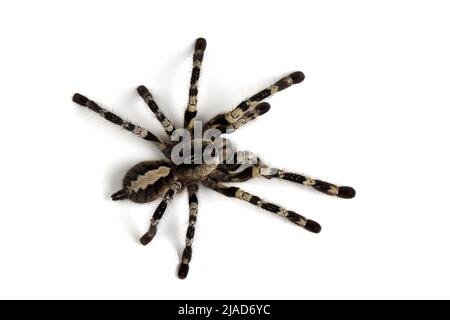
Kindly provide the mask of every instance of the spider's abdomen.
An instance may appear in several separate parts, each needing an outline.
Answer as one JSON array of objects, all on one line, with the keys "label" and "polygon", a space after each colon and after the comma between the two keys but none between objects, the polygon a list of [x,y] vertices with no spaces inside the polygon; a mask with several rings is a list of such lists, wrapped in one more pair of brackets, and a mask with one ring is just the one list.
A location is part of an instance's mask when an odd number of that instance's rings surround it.
[{"label": "spider's abdomen", "polygon": [[123,187],[128,193],[128,198],[132,201],[140,203],[149,202],[161,197],[167,192],[170,186],[175,180],[173,173],[173,165],[168,160],[161,160],[159,161],[148,161],[140,162],[129,170],[126,174],[123,181]]}]

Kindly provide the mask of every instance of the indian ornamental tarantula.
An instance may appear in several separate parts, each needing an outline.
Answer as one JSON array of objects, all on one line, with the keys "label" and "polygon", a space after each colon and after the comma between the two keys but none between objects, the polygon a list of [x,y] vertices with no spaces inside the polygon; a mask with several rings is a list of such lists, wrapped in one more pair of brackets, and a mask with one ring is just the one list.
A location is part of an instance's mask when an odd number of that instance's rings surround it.
[{"label": "indian ornamental tarantula", "polygon": [[[168,203],[175,194],[186,188],[189,196],[189,224],[187,229],[185,246],[178,269],[178,277],[183,279],[187,276],[192,255],[192,246],[197,218],[198,206],[197,190],[201,184],[226,196],[239,199],[281,216],[311,232],[318,233],[322,230],[318,223],[299,214],[262,199],[234,186],[228,186],[226,182],[240,182],[259,177],[283,179],[314,188],[321,192],[342,198],[353,198],[356,190],[347,186],[337,186],[331,183],[267,166],[257,157],[246,167],[236,162],[238,158],[249,158],[250,153],[229,151],[229,148],[224,148],[228,158],[236,161],[225,161],[217,159],[215,141],[220,139],[202,137],[196,140],[194,136],[198,121],[194,121],[197,113],[198,82],[207,41],[200,37],[195,43],[195,47],[187,108],[184,115],[184,129],[193,140],[189,144],[200,142],[202,152],[213,144],[212,161],[198,160],[198,157],[179,152],[183,157],[182,161],[174,161],[174,150],[177,145],[174,141],[175,127],[159,108],[146,86],[138,86],[137,91],[162,125],[171,140],[163,141],[147,130],[124,120],[115,114],[101,107],[97,103],[78,93],[73,96],[74,102],[91,110],[113,123],[156,145],[167,158],[162,160],[140,162],[129,170],[124,177],[122,189],[112,195],[112,200],[129,199],[134,202],[143,203],[162,198],[151,219],[149,230],[139,239],[143,245],[147,245],[156,234],[158,224],[164,213]],[[304,73],[297,71],[279,80],[272,85],[242,102],[229,112],[217,115],[200,127],[200,131],[214,130],[220,133],[231,132],[270,110],[270,104],[261,101],[272,95],[304,80]]]}]

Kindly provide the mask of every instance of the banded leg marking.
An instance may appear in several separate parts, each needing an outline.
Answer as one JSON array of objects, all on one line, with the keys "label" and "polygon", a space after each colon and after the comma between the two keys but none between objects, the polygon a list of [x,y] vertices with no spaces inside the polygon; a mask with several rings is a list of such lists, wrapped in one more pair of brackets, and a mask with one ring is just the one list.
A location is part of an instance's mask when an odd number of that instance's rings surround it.
[{"label": "banded leg marking", "polygon": [[320,180],[311,178],[304,175],[284,171],[279,169],[273,168],[259,168],[258,171],[259,175],[269,178],[278,178],[301,184],[312,187],[317,190],[328,195],[337,196],[341,198],[348,199],[355,197],[356,193],[355,189],[351,187],[347,186],[339,186]]},{"label": "banded leg marking", "polygon": [[175,129],[173,125],[169,119],[166,116],[159,108],[150,92],[149,91],[145,86],[142,85],[137,88],[138,95],[139,94],[147,104],[150,109],[155,115],[159,122],[161,123],[165,130],[168,135],[169,135],[170,137]]},{"label": "banded leg marking", "polygon": [[185,279],[189,271],[189,264],[191,260],[192,256],[192,245],[195,232],[195,226],[197,221],[198,207],[198,183],[188,185],[189,207],[189,225],[187,229],[186,236],[186,242],[185,247],[183,251],[181,260],[178,271],[178,277],[181,279]]},{"label": "banded leg marking", "polygon": [[158,147],[163,152],[167,149],[167,145],[148,130],[133,124],[124,120],[120,117],[113,113],[101,107],[95,102],[80,94],[76,93],[73,97],[74,102],[91,110],[98,114],[107,120],[115,124],[120,126],[125,129],[146,140],[155,143]]},{"label": "banded leg marking", "polygon": [[[257,155],[251,152],[247,151],[236,151],[233,156],[233,164],[225,164],[219,167],[220,175],[218,175],[219,179],[216,178],[214,179],[223,182],[241,182],[246,181],[252,178],[259,176],[259,172],[257,168],[265,166]],[[242,170],[237,171],[242,165],[251,165]]]},{"label": "banded leg marking", "polygon": [[251,194],[239,188],[235,187],[231,187],[221,183],[210,180],[206,180],[205,186],[214,190],[226,196],[236,198],[250,203],[263,209],[274,213],[287,219],[295,224],[303,227],[307,230],[311,232],[318,233],[321,231],[321,226],[316,222],[312,220],[308,219],[297,213],[283,208],[277,205],[263,200],[257,196]]},{"label": "banded leg marking", "polygon": [[129,197],[128,192],[124,189],[122,189],[111,195],[112,200],[115,201],[126,199]]},{"label": "banded leg marking", "polygon": [[164,196],[162,200],[159,204],[154,213],[151,219],[149,230],[140,238],[141,245],[146,245],[153,239],[157,232],[157,226],[165,211],[167,207],[168,202],[172,199],[175,193],[179,191],[182,187],[181,182],[174,182]]},{"label": "banded leg marking", "polygon": [[262,176],[268,178],[277,178],[293,182],[312,187],[317,190],[328,195],[337,196],[341,198],[348,199],[355,197],[356,193],[354,188],[347,186],[338,186],[321,180],[315,179],[295,173],[288,172],[275,168],[269,167],[259,164],[247,168],[237,173],[228,173],[223,178],[223,182],[243,182],[253,178]]},{"label": "banded leg marking", "polygon": [[208,121],[206,127],[211,128],[215,128],[223,126],[231,125],[240,120],[244,116],[247,111],[256,107],[259,102],[274,94],[287,88],[294,84],[301,83],[304,79],[304,75],[301,71],[297,71],[279,80],[272,85],[265,89],[259,92],[246,100],[242,102],[230,112],[218,115]]},{"label": "banded leg marking", "polygon": [[221,115],[216,116],[216,124],[209,126],[209,128],[217,129],[223,133],[231,133],[243,126],[249,122],[266,113],[270,110],[270,105],[265,102],[258,104],[241,115],[239,119],[233,122],[229,122],[227,118],[227,113],[219,114]]},{"label": "banded leg marking", "polygon": [[207,44],[205,38],[199,38],[196,40],[195,47],[193,57],[193,65],[190,83],[189,95],[189,99],[186,111],[184,117],[184,127],[187,128],[192,129],[197,112],[198,83],[200,76],[201,66],[203,61],[204,53]]}]

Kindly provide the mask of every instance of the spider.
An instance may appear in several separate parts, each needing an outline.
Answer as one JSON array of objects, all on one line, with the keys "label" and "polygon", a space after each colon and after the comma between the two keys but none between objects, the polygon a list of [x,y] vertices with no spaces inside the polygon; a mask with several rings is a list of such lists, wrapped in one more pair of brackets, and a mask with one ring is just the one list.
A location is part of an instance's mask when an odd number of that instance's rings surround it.
[{"label": "spider", "polygon": [[[148,130],[126,121],[81,94],[76,93],[73,97],[74,102],[91,110],[113,123],[156,145],[167,158],[162,160],[140,162],[131,168],[125,175],[122,188],[111,196],[113,201],[127,199],[141,204],[162,198],[151,219],[149,229],[140,239],[141,245],[147,245],[157,233],[157,227],[170,201],[175,194],[187,188],[189,203],[189,224],[187,228],[185,245],[178,268],[178,277],[183,280],[187,276],[192,255],[192,247],[198,210],[198,187],[202,185],[226,196],[239,199],[283,217],[313,233],[320,233],[321,227],[318,223],[290,210],[262,199],[234,186],[228,186],[226,182],[241,182],[258,177],[282,179],[311,187],[323,193],[348,199],[355,197],[355,189],[347,186],[339,186],[303,175],[267,166],[258,157],[249,165],[243,166],[236,162],[232,163],[216,161],[195,162],[190,154],[182,156],[185,161],[180,163],[173,160],[173,151],[176,145],[173,141],[175,127],[159,108],[148,89],[141,84],[136,90],[162,125],[171,141],[161,140]],[[231,111],[217,115],[202,125],[201,130],[216,130],[220,134],[233,131],[269,111],[270,105],[262,101],[272,95],[304,80],[304,74],[298,71],[282,78],[267,88],[257,93],[239,104]],[[198,82],[207,41],[199,37],[195,43],[188,101],[184,117],[184,128],[192,137],[196,125]],[[251,157],[251,153],[229,151],[227,156],[233,159]],[[214,143],[214,138],[199,138],[202,150]]]}]

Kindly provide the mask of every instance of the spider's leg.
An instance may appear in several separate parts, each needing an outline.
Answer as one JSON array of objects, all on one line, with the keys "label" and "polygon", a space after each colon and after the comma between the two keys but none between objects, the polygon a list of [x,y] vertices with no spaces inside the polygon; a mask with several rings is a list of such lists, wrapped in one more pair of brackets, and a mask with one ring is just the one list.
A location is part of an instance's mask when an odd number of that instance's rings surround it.
[{"label": "spider's leg", "polygon": [[184,127],[187,128],[192,129],[194,125],[194,120],[197,113],[197,106],[198,86],[198,82],[200,75],[201,67],[203,59],[205,49],[207,44],[205,38],[198,38],[196,41],[194,50],[193,59],[193,65],[190,83],[189,95],[189,99],[188,103],[187,108],[184,115]]},{"label": "spider's leg", "polygon": [[279,215],[286,218],[290,221],[295,224],[303,227],[307,230],[318,234],[321,230],[321,226],[316,222],[312,220],[306,218],[292,211],[287,210],[279,206],[269,202],[265,201],[260,198],[245,191],[236,187],[231,187],[219,182],[209,179],[203,184],[206,186],[226,196],[236,198],[250,203],[261,208]]},{"label": "spider's leg", "polygon": [[146,245],[153,239],[156,234],[157,230],[157,226],[165,211],[167,207],[168,202],[172,199],[175,193],[181,189],[182,185],[180,182],[176,182],[171,185],[169,189],[164,196],[163,200],[159,204],[154,213],[151,219],[149,230],[140,238],[141,245]]},{"label": "spider's leg", "polygon": [[[259,92],[246,100],[242,102],[231,111],[226,113],[220,114],[216,116],[207,122],[206,127],[209,128],[216,128],[220,130],[224,127],[231,125],[240,120],[246,112],[252,109],[256,108],[259,102],[272,95],[289,87],[294,84],[301,83],[304,79],[304,75],[301,71],[297,71],[279,80],[272,85],[265,89]],[[267,108],[266,112],[269,110]]]},{"label": "spider's leg", "polygon": [[164,128],[166,132],[170,137],[172,134],[175,129],[172,123],[159,108],[150,92],[149,91],[145,86],[141,85],[137,89],[138,94],[142,97],[147,104],[150,109],[155,115]]},{"label": "spider's leg", "polygon": [[301,184],[306,186],[310,186],[319,191],[326,194],[342,198],[349,199],[354,197],[356,193],[354,188],[347,186],[339,186],[318,179],[314,179],[300,174],[288,172],[280,169],[268,167],[261,164],[256,164],[236,173],[231,172],[222,177],[223,182],[242,182],[256,177],[277,178],[290,181]]},{"label": "spider's leg", "polygon": [[164,142],[157,138],[154,134],[147,130],[124,120],[120,117],[113,113],[101,107],[95,102],[91,100],[80,94],[76,93],[73,97],[74,102],[91,110],[103,117],[107,120],[115,124],[120,126],[125,129],[146,140],[155,143],[161,151],[167,150],[167,146]]},{"label": "spider's leg", "polygon": [[314,179],[307,176],[282,170],[275,168],[261,167],[253,172],[254,176],[263,176],[269,178],[277,178],[290,181],[304,185],[313,187],[315,189],[323,193],[334,196],[337,196],[341,198],[349,199],[355,197],[356,193],[355,189],[351,187],[347,186],[338,186],[328,182],[323,181],[318,179]]},{"label": "spider's leg", "polygon": [[198,183],[193,183],[188,186],[189,206],[189,225],[187,229],[186,236],[186,245],[183,251],[181,260],[178,271],[178,277],[181,279],[185,279],[189,271],[189,264],[191,260],[192,254],[192,247],[193,239],[195,232],[195,225],[197,220],[198,206],[198,199],[197,195],[198,191]]}]

